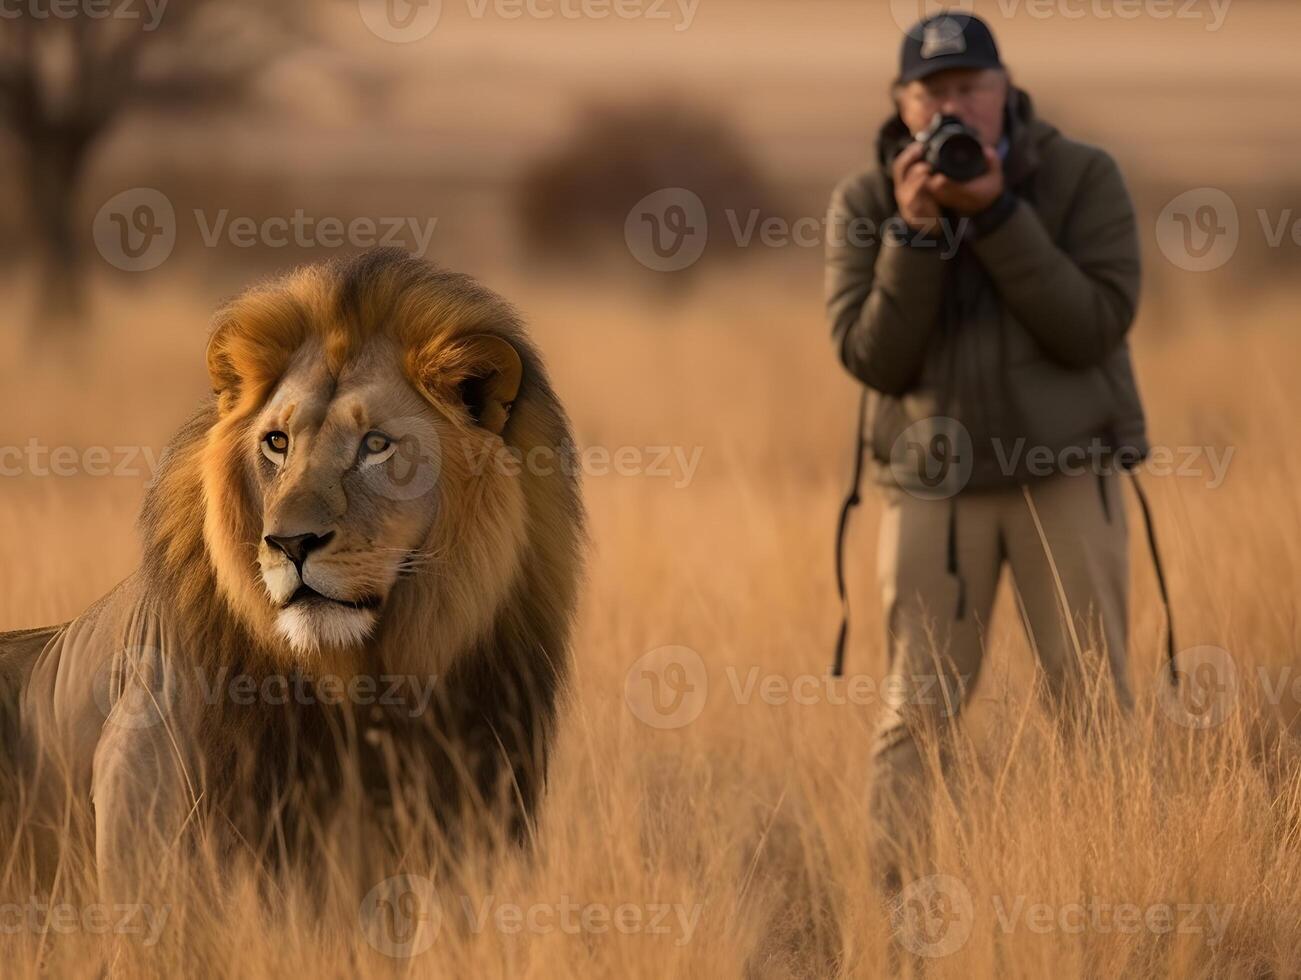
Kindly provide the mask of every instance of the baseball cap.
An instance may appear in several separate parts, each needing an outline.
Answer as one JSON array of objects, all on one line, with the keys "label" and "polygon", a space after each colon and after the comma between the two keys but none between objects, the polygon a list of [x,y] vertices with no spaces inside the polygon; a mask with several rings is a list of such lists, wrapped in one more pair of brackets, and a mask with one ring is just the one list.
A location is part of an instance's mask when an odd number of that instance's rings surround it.
[{"label": "baseball cap", "polygon": [[899,82],[906,83],[946,70],[956,68],[1001,68],[1002,64],[993,34],[985,22],[975,15],[964,12],[945,12],[926,18],[907,31],[901,46]]}]

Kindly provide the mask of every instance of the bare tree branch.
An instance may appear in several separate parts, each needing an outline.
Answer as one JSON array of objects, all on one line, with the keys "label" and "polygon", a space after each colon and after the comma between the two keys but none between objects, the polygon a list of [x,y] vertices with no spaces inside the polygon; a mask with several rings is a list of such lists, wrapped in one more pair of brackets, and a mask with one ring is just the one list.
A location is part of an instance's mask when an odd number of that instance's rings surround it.
[{"label": "bare tree branch", "polygon": [[131,18],[124,8],[91,14],[87,8],[64,17],[24,4],[7,11],[0,39],[0,127],[13,134],[25,157],[21,168],[37,234],[42,238],[52,287],[50,293],[63,306],[74,296],[81,265],[71,202],[95,146],[129,111],[174,111],[237,103],[246,98],[262,70],[288,51],[308,41],[303,0],[170,0],[152,24],[136,5]]}]

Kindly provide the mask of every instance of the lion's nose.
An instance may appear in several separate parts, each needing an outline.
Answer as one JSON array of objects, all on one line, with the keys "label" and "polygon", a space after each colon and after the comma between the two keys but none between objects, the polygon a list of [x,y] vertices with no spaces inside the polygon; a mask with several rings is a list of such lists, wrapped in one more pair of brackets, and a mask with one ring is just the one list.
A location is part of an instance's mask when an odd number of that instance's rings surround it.
[{"label": "lion's nose", "polygon": [[310,533],[286,536],[269,535],[264,539],[268,545],[279,550],[300,569],[310,553],[326,546],[334,536],[334,532],[328,532],[323,535]]}]

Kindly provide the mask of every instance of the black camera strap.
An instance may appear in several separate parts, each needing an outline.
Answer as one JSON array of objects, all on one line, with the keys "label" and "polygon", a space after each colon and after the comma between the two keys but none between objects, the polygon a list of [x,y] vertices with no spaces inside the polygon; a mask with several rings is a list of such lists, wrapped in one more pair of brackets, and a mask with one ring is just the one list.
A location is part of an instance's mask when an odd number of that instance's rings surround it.
[{"label": "black camera strap", "polygon": [[837,638],[831,674],[837,677],[843,675],[844,660],[848,634],[850,609],[845,579],[844,550],[850,514],[861,501],[860,492],[866,443],[866,424],[867,388],[860,385],[860,394],[851,486],[840,510],[835,547],[835,566],[837,587],[842,611],[842,618]]},{"label": "black camera strap", "polygon": [[1130,476],[1143,515],[1148,544],[1154,567],[1159,591],[1163,605],[1166,619],[1166,649],[1170,684],[1178,687],[1178,674],[1176,662],[1176,649],[1173,614],[1165,573],[1159,550],[1149,501],[1139,481],[1136,470],[1130,469]]}]

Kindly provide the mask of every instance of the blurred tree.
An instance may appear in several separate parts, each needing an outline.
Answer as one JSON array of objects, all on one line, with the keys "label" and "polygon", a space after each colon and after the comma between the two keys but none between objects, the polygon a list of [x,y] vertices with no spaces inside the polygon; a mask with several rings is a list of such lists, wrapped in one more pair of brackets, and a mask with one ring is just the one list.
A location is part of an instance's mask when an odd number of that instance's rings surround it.
[{"label": "blurred tree", "polygon": [[[694,263],[674,262],[674,238],[685,245],[692,231],[708,230],[700,251],[733,260],[744,252],[726,233],[730,223],[750,224],[754,216],[779,214],[775,194],[746,141],[720,116],[697,105],[662,98],[626,104],[599,104],[588,107],[566,141],[528,166],[518,187],[517,210],[524,242],[534,261],[563,264],[575,259],[589,260],[611,249],[630,252],[640,264],[682,273],[659,281],[664,288],[674,290],[700,269]],[[646,218],[647,253],[632,239],[639,230],[638,218]],[[656,235],[671,247],[657,252]],[[639,216],[633,210],[643,204],[651,213]]]},{"label": "blurred tree", "polygon": [[78,226],[77,193],[96,147],[128,112],[139,109],[173,112],[232,103],[245,97],[261,69],[295,44],[301,34],[301,5],[298,0],[84,0],[61,4],[46,0],[19,0],[5,5],[0,40],[0,123],[15,139],[22,157],[19,173],[41,262],[41,314],[63,324],[72,324],[83,299],[87,229]]}]

